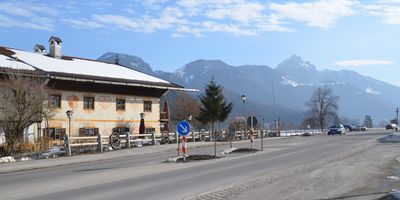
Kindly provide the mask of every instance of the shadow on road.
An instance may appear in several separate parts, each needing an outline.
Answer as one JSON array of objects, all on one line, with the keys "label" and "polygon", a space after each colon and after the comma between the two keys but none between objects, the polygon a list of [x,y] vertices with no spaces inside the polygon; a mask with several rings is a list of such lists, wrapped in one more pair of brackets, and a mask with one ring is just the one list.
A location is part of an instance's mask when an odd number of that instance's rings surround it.
[{"label": "shadow on road", "polygon": [[391,200],[392,198],[385,198],[391,196],[395,199],[397,199],[392,196],[392,195],[386,195],[389,193],[385,192],[374,192],[376,193],[371,193],[359,194],[351,195],[336,197],[325,199],[319,199],[322,200],[333,200],[346,199],[350,199],[358,197],[365,197],[373,195],[384,195],[385,193],[385,196],[377,199],[378,200]]},{"label": "shadow on road", "polygon": [[102,168],[94,168],[88,169],[74,170],[77,172],[86,172],[95,171],[106,170],[111,169],[115,169],[118,167],[104,167]]}]

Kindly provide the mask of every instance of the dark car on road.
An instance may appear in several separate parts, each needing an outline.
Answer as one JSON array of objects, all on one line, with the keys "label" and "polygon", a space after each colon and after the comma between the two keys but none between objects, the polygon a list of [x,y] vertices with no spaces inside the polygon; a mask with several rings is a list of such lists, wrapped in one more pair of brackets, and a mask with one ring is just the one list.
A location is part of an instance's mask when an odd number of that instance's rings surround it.
[{"label": "dark car on road", "polygon": [[350,131],[355,131],[356,129],[356,127],[352,125],[348,124],[346,124],[342,126],[346,127],[344,128]]},{"label": "dark car on road", "polygon": [[390,130],[388,129],[393,130],[394,130],[398,127],[397,126],[396,124],[390,124],[386,125],[386,130]]},{"label": "dark car on road", "polygon": [[341,124],[336,124],[338,125],[333,125],[328,128],[328,135],[332,135],[336,134],[343,135],[345,134],[345,129],[343,125]]}]

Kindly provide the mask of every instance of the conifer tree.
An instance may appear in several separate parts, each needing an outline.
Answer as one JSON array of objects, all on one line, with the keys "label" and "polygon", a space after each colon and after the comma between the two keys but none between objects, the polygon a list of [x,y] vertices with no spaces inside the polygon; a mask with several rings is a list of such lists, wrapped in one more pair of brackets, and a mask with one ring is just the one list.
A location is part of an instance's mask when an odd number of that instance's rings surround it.
[{"label": "conifer tree", "polygon": [[223,122],[229,115],[233,107],[232,103],[227,103],[224,96],[222,93],[223,87],[215,82],[213,77],[208,84],[205,89],[205,94],[200,97],[201,106],[200,109],[200,114],[196,117],[198,121],[204,124],[211,123],[211,134],[214,138],[215,146],[214,152],[216,157],[216,135],[214,129],[215,122]]}]

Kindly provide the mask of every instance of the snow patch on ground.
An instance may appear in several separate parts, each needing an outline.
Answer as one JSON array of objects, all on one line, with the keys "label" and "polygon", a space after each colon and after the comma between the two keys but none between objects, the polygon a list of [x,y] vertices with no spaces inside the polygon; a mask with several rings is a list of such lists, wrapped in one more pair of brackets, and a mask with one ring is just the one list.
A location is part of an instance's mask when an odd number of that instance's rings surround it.
[{"label": "snow patch on ground", "polygon": [[238,148],[227,148],[229,149],[224,149],[223,151],[219,153],[219,155],[223,155],[232,153],[233,151],[237,149]]},{"label": "snow patch on ground", "polygon": [[388,179],[395,180],[400,180],[400,178],[396,176],[387,176]]},{"label": "snow patch on ground", "polygon": [[1,157],[0,159],[0,163],[9,163],[16,162],[16,161],[13,157],[9,156],[5,156],[7,157]]},{"label": "snow patch on ground", "polygon": [[177,161],[180,157],[172,157],[170,158],[169,158],[165,161],[168,163],[176,163]]},{"label": "snow patch on ground", "polygon": [[178,69],[175,71],[175,75],[176,73],[180,78],[184,78],[183,77],[185,74],[185,70],[184,72],[185,68],[183,67]]},{"label": "snow patch on ground", "polygon": [[191,75],[185,79],[185,82],[188,83],[194,79],[194,75]]},{"label": "snow patch on ground", "polygon": [[378,91],[373,89],[374,88],[368,87],[365,89],[365,92],[373,95],[380,95],[382,94]]},{"label": "snow patch on ground", "polygon": [[295,81],[288,78],[288,77],[283,76],[280,78],[284,79],[280,82],[284,85],[290,85],[294,87],[297,87],[304,84],[300,83],[299,83]]}]

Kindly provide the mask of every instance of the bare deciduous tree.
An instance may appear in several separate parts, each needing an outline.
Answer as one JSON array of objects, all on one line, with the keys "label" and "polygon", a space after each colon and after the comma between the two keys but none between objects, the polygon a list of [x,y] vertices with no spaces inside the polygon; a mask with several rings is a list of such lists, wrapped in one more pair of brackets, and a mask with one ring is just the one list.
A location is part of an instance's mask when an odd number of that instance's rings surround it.
[{"label": "bare deciduous tree", "polygon": [[191,122],[192,126],[196,126],[200,124],[196,118],[198,115],[200,111],[200,105],[198,101],[187,93],[188,92],[178,92],[177,96],[174,100],[172,105],[171,106],[171,121],[175,124],[182,120],[187,120],[189,115],[192,115],[192,119]]},{"label": "bare deciduous tree", "polygon": [[24,130],[34,123],[40,121],[49,114],[47,107],[47,102],[46,81],[43,77],[39,77],[32,75],[27,76],[20,74],[5,74],[0,81],[0,98],[1,102],[0,107],[0,129],[4,131],[6,141],[5,144],[5,154],[10,155],[14,154],[17,146],[22,142],[23,138]]},{"label": "bare deciduous tree", "polygon": [[318,87],[314,92],[309,102],[305,103],[309,108],[311,115],[311,116],[316,117],[315,118],[319,124],[322,131],[324,131],[326,120],[330,117],[334,117],[338,115],[336,113],[339,107],[338,105],[339,97],[339,96],[334,95],[333,92],[332,88],[331,88],[327,86],[322,86],[324,87]]}]

